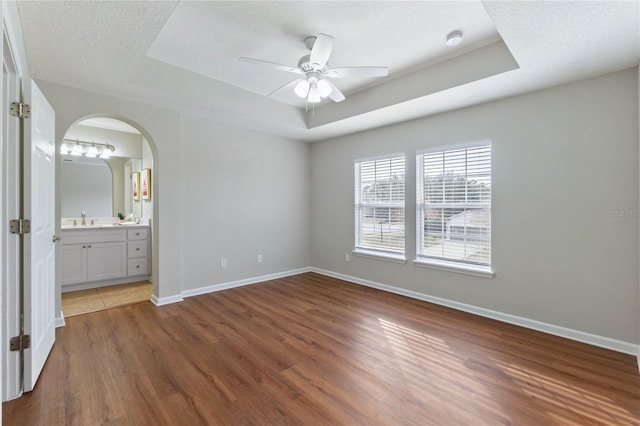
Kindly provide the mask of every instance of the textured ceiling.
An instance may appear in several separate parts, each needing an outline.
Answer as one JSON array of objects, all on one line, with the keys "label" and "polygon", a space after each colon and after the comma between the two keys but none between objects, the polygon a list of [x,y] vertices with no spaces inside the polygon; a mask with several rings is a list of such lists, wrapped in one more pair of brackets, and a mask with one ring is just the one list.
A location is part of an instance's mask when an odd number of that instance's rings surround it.
[{"label": "textured ceiling", "polygon": [[[482,46],[499,40],[499,35],[480,2],[204,2],[180,2],[147,53],[150,57],[256,93],[266,95],[298,77],[288,73],[239,62],[238,56],[250,57],[297,67],[298,60],[309,52],[303,42],[306,37],[322,32],[335,37],[334,49],[329,62],[332,67],[358,66],[388,66],[391,77],[419,67],[432,60],[452,55],[462,50],[449,47],[445,44],[446,35],[453,30],[462,30],[465,35],[464,44],[466,48]],[[338,79],[333,82],[346,94],[385,79]],[[304,102],[294,96],[295,103],[288,99],[282,100],[304,107]]]},{"label": "textured ceiling", "polygon": [[[296,139],[314,141],[514,95],[636,66],[639,58],[639,5],[638,1],[432,2],[326,2],[322,1],[278,2],[78,2],[74,1],[30,2],[18,2],[30,72],[34,78],[180,110],[186,113]],[[336,37],[331,66],[384,65],[391,67],[388,78],[337,82],[348,93],[345,102],[323,104],[312,112],[263,96],[290,80],[289,75],[238,62],[238,57],[245,56],[293,65],[305,52],[303,38],[321,32]],[[444,46],[444,36],[456,28],[466,33],[462,44],[453,49]]]}]

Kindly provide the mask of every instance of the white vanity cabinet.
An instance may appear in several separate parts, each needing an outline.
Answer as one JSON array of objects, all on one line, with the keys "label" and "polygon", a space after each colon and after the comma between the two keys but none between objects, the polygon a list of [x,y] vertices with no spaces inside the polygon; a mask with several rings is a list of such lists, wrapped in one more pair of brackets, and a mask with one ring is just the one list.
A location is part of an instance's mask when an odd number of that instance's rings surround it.
[{"label": "white vanity cabinet", "polygon": [[127,245],[128,259],[127,266],[128,276],[135,276],[143,274],[148,274],[148,228],[132,229],[127,230]]},{"label": "white vanity cabinet", "polygon": [[148,279],[148,227],[136,227],[128,230],[121,227],[111,227],[109,228],[78,228],[63,230],[60,251],[61,283],[63,292],[145,280]]}]

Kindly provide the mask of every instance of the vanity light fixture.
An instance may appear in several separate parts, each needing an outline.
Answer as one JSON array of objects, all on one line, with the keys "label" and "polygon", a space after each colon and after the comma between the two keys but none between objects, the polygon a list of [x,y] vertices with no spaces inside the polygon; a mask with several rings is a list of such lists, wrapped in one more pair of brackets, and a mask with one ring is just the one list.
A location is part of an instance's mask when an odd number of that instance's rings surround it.
[{"label": "vanity light fixture", "polygon": [[115,150],[114,146],[107,143],[102,143],[91,141],[83,141],[78,139],[74,140],[68,139],[64,139],[60,147],[60,154],[62,155],[83,156],[91,158],[99,157],[103,159],[108,159]]}]

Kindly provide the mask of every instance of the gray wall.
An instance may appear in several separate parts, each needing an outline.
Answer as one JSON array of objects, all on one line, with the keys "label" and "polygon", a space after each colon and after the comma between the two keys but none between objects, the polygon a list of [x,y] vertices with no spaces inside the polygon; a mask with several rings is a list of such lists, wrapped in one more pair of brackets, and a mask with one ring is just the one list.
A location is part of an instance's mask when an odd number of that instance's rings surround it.
[{"label": "gray wall", "polygon": [[[637,211],[640,189],[638,171],[638,75],[635,69],[538,92],[311,145],[186,117],[177,112],[44,82],[40,86],[55,109],[59,139],[75,120],[97,113],[128,119],[143,126],[152,145],[153,160],[154,258],[154,291],[160,298],[178,296],[181,291],[308,266],[312,266],[431,295],[628,342],[637,342],[640,336],[638,298],[639,220],[633,213]],[[407,253],[409,260],[415,256],[414,157],[417,149],[491,139],[494,153],[493,254],[496,277],[488,279],[416,267],[410,262],[403,265],[352,256],[348,264],[343,257],[353,249],[353,159],[404,150],[408,166]],[[220,270],[219,259],[228,258],[228,268]],[[255,261],[258,254],[265,256],[262,264]]]},{"label": "gray wall", "polygon": [[[184,290],[306,267],[310,266],[310,145],[303,143],[222,125],[191,117],[183,117],[181,124],[181,143],[182,172],[180,177],[181,203],[184,207],[181,226],[184,242],[181,252]],[[221,270],[219,261],[227,258],[227,268]],[[263,263],[256,262],[258,254],[263,255]]]},{"label": "gray wall", "polygon": [[[56,134],[59,141],[73,123],[88,116],[99,115],[120,119],[140,128],[150,146],[143,151],[144,167],[152,167],[152,201],[145,207],[144,216],[152,215],[152,246],[154,294],[164,302],[180,299],[181,291],[310,266],[310,148],[308,144],[218,124],[197,118],[183,117],[179,112],[47,82],[37,82],[56,112]],[[228,258],[228,268],[220,270],[219,258]],[[256,259],[261,253],[265,260],[259,264]],[[58,297],[57,312],[61,308]]]},{"label": "gray wall", "polygon": [[[170,300],[180,296],[181,287],[179,258],[181,237],[175,223],[180,221],[181,207],[175,200],[179,197],[180,162],[179,153],[180,118],[178,112],[107,95],[100,94],[42,81],[38,81],[39,86],[56,112],[56,139],[59,143],[70,126],[82,119],[92,116],[105,116],[122,120],[141,129],[145,138],[149,141],[154,158],[153,180],[155,188],[163,188],[152,200],[154,212],[152,250],[153,289],[154,295],[161,299]],[[58,294],[56,302],[56,312],[60,312],[60,278],[59,267],[57,272]],[[59,195],[55,205],[59,211]],[[58,182],[60,176],[56,170]],[[55,161],[59,161],[58,153]]]},{"label": "gray wall", "polygon": [[[638,260],[639,256],[638,237],[639,178],[638,173],[638,73],[633,69],[440,115],[314,144],[311,153],[312,265],[318,268],[505,313],[633,343],[639,342]],[[493,213],[492,254],[496,277],[489,279],[418,267],[352,256],[348,264],[344,258],[354,247],[353,161],[358,158],[405,151],[407,159],[407,259],[415,258],[415,152],[419,149],[491,139],[493,148]]]}]

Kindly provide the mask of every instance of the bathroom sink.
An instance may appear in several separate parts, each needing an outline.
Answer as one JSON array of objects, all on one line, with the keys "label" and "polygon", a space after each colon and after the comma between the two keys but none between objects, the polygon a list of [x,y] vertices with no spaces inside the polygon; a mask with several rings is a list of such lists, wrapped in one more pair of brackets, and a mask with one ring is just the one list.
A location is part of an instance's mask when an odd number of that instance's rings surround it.
[{"label": "bathroom sink", "polygon": [[63,225],[62,224],[61,229],[89,229],[96,228],[113,227],[114,225],[115,224],[111,224],[107,223],[108,224],[96,224],[90,225],[92,224],[82,225]]},{"label": "bathroom sink", "polygon": [[127,222],[119,223],[105,223],[81,225],[71,225],[73,224],[65,225],[61,225],[61,229],[87,229],[108,228],[122,226],[134,226],[136,225],[140,226],[140,224],[133,222]]}]

